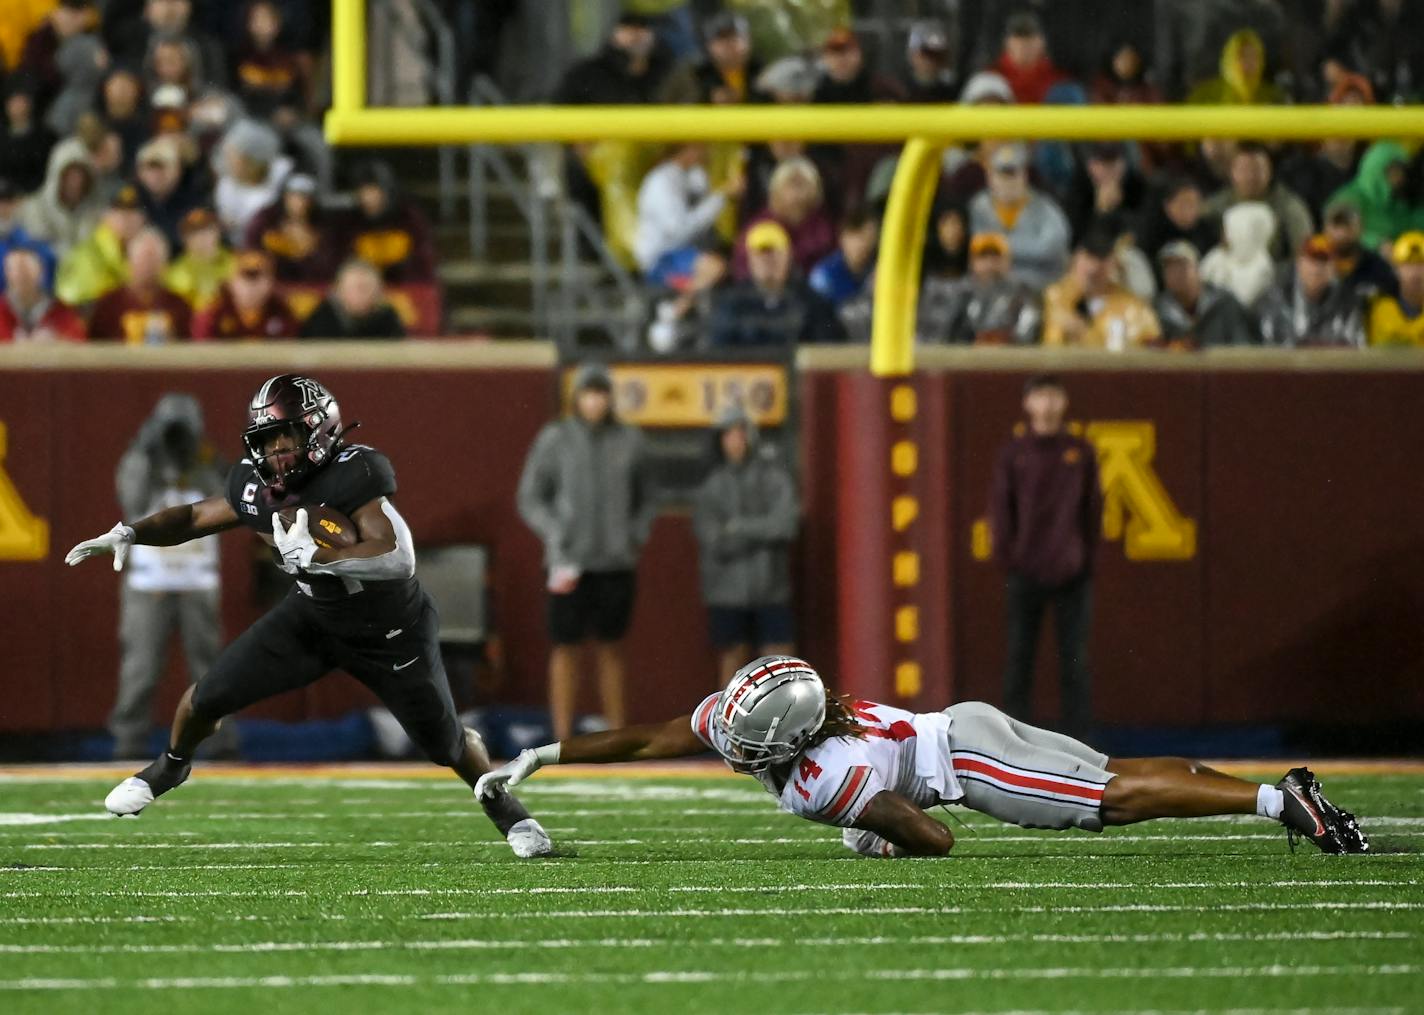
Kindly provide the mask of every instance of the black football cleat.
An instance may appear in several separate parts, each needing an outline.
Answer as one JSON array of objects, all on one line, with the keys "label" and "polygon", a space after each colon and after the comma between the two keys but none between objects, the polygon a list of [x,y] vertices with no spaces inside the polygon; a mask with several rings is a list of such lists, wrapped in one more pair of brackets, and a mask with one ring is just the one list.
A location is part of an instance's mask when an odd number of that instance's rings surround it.
[{"label": "black football cleat", "polygon": [[1332,827],[1345,852],[1352,854],[1361,854],[1370,852],[1369,839],[1364,833],[1354,815],[1350,812],[1337,808],[1327,800],[1323,800],[1331,821]]},{"label": "black football cleat", "polygon": [[1334,810],[1324,799],[1318,782],[1308,768],[1301,767],[1290,770],[1275,786],[1283,792],[1284,803],[1281,819],[1287,830],[1289,846],[1294,853],[1297,837],[1308,839],[1325,853],[1338,854],[1348,852],[1337,829],[1338,823],[1330,812]]}]

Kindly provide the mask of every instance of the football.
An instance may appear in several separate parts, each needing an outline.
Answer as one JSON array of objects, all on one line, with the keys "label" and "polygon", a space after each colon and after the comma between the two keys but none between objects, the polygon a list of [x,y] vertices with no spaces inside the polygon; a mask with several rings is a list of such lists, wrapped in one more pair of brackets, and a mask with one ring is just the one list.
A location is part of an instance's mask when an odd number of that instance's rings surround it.
[{"label": "football", "polygon": [[[359,537],[354,523],[343,514],[321,505],[306,505],[307,527],[315,543],[323,549],[343,549],[356,543]],[[291,526],[294,522],[299,508],[290,507],[279,512],[284,525]]]}]

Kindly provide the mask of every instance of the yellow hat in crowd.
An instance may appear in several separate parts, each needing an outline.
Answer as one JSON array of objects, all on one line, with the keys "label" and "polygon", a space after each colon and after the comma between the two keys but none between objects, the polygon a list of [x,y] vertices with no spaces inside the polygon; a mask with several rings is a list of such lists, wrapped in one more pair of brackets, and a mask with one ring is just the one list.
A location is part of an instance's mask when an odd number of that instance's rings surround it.
[{"label": "yellow hat in crowd", "polygon": [[1411,263],[1424,263],[1424,231],[1415,230],[1401,234],[1396,240],[1393,247],[1393,259],[1396,264]]},{"label": "yellow hat in crowd", "polygon": [[756,224],[748,232],[746,239],[746,248],[750,251],[773,250],[785,251],[790,249],[790,240],[786,231],[778,222],[767,220]]}]

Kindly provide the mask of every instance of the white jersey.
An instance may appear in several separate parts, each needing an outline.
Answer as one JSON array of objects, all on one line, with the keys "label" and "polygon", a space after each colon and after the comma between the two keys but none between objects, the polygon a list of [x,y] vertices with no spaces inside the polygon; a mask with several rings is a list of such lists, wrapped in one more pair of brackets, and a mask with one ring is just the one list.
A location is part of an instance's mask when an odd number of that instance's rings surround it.
[{"label": "white jersey", "polygon": [[[855,715],[865,732],[864,739],[841,737],[827,740],[801,753],[788,766],[757,774],[758,781],[777,798],[782,809],[809,820],[842,827],[851,827],[876,794],[887,789],[901,794],[923,808],[960,799],[963,795],[951,764],[949,742],[950,717],[942,712],[918,714],[890,706],[862,700],[854,702]],[[707,697],[693,713],[691,725],[698,738],[725,759],[730,756],[725,738],[712,719],[719,693]]]}]

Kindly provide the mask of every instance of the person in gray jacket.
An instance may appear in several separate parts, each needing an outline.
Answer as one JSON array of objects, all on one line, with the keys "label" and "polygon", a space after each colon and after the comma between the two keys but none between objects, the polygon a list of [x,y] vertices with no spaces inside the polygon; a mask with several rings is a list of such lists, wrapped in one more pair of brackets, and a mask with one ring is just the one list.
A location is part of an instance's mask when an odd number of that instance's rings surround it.
[{"label": "person in gray jacket", "polygon": [[972,198],[968,204],[969,226],[972,237],[989,232],[1005,234],[1012,252],[1011,277],[1035,289],[1046,287],[1064,274],[1069,262],[1071,229],[1066,215],[1051,197],[1029,185],[1029,152],[1023,144],[1013,143],[998,148],[990,158],[987,187]]},{"label": "person in gray jacket", "polygon": [[575,375],[572,413],[545,426],[538,435],[526,459],[517,494],[520,515],[543,542],[548,577],[550,634],[553,645],[549,668],[550,713],[555,737],[571,735],[577,697],[579,648],[594,642],[604,718],[614,728],[624,724],[624,664],[621,643],[629,627],[635,595],[635,568],[658,508],[649,479],[642,431],[619,421],[613,413],[612,379],[604,366],[586,363]]},{"label": "person in gray jacket", "polygon": [[[181,637],[190,683],[208,671],[221,648],[219,547],[216,535],[176,546],[134,546],[129,555],[121,591],[119,621],[121,654],[117,697],[107,724],[115,740],[115,758],[149,757],[153,752],[148,742],[152,726],[152,698],[166,668],[170,641],[176,628]],[[165,508],[200,500],[221,491],[225,475],[206,442],[202,410],[195,397],[174,392],[161,397],[116,468],[117,495],[125,517],[142,517]],[[220,753],[234,745],[229,740],[215,746]]]},{"label": "person in gray jacket", "polygon": [[1199,269],[1199,255],[1195,246],[1189,240],[1179,239],[1164,244],[1158,256],[1164,286],[1153,302],[1162,330],[1162,338],[1169,346],[1189,348],[1211,346],[1259,344],[1256,331],[1248,313],[1229,291],[1202,280]]},{"label": "person in gray jacket", "polygon": [[724,685],[748,658],[760,655],[788,655],[794,653],[794,632],[790,601],[789,547],[797,535],[799,515],[798,500],[791,472],[769,447],[760,446],[756,425],[740,407],[732,407],[719,416],[714,436],[716,464],[696,494],[693,520],[699,548],[702,595],[708,610],[709,635],[717,651],[720,678]]}]

